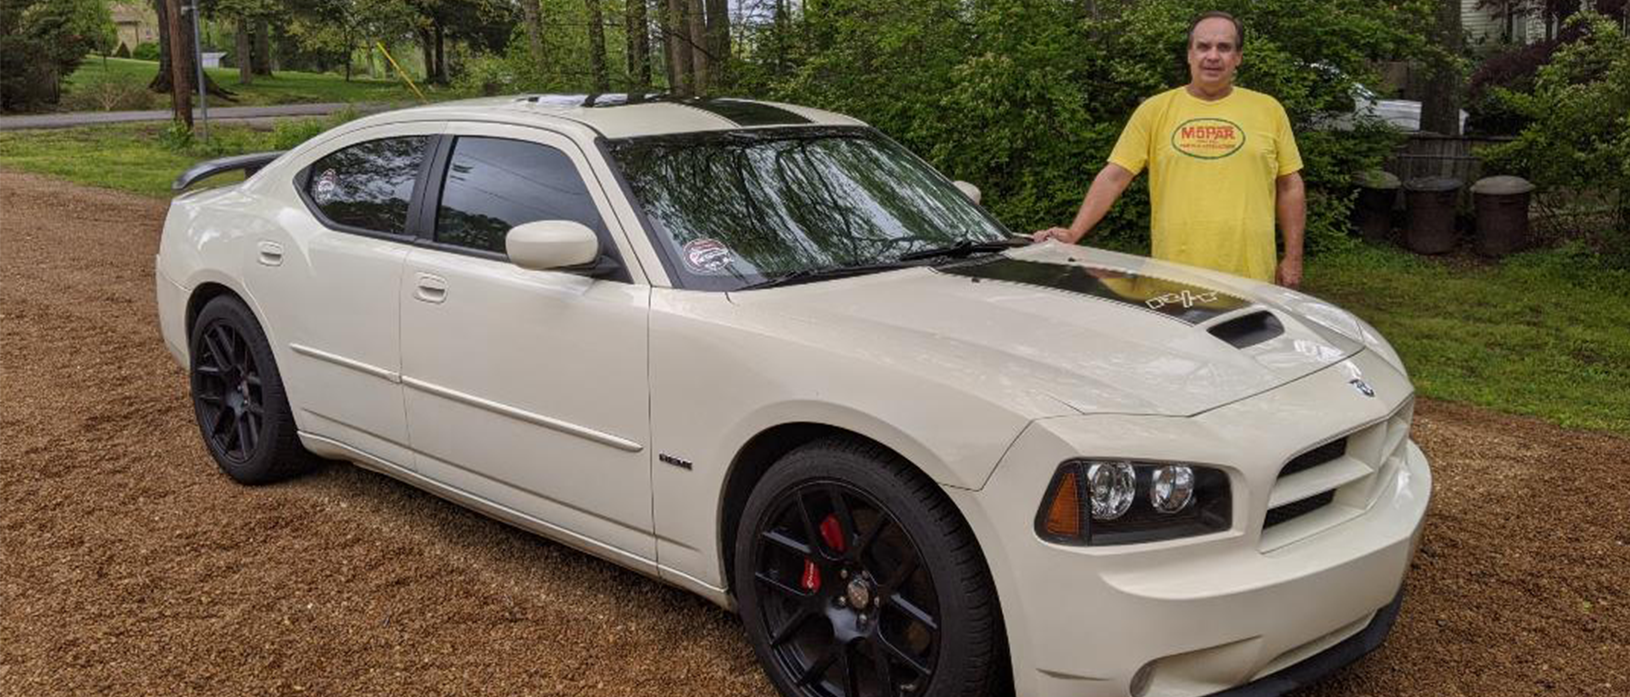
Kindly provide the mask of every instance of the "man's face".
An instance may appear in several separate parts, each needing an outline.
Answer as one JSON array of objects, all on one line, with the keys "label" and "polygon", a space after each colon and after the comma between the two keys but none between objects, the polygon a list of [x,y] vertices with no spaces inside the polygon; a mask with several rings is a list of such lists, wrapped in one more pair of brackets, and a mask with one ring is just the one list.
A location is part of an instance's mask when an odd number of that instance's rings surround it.
[{"label": "man's face", "polygon": [[1234,74],[1241,61],[1241,53],[1234,23],[1224,18],[1213,17],[1203,20],[1194,29],[1187,53],[1192,82],[1201,86],[1220,87],[1230,84]]}]

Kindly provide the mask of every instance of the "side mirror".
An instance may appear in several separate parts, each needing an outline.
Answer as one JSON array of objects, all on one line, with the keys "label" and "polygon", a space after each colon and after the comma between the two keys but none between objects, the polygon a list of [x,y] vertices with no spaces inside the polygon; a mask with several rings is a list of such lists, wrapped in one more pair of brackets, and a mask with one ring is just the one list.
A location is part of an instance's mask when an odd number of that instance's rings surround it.
[{"label": "side mirror", "polygon": [[982,196],[981,191],[977,186],[965,181],[958,180],[953,182],[954,186],[976,204],[980,204]]},{"label": "side mirror", "polygon": [[595,263],[599,255],[599,240],[593,231],[581,223],[561,220],[528,222],[514,227],[507,234],[505,240],[506,251],[511,262],[519,267],[531,270],[553,270]]}]

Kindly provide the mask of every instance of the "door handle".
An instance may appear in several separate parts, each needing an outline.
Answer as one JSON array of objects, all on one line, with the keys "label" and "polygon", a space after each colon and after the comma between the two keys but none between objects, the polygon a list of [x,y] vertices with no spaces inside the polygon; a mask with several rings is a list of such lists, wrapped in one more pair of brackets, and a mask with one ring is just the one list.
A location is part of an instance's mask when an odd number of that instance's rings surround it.
[{"label": "door handle", "polygon": [[447,284],[444,278],[435,275],[421,272],[417,274],[416,281],[415,298],[424,302],[439,304],[445,301],[447,292]]},{"label": "door handle", "polygon": [[258,243],[258,260],[262,265],[273,266],[280,266],[283,260],[283,247],[278,243],[270,241],[262,241]]}]

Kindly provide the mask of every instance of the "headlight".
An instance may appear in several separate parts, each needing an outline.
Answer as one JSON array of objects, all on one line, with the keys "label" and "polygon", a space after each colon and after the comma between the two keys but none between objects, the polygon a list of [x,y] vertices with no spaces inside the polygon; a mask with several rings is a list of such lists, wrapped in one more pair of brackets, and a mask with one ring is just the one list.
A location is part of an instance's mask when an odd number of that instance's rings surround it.
[{"label": "headlight", "polygon": [[1228,476],[1220,469],[1180,463],[1146,463],[1110,460],[1071,460],[1060,465],[1045,495],[1036,521],[1037,533],[1046,540],[1067,544],[1102,545],[1130,544],[1194,536],[1227,530],[1231,525],[1231,497]]}]

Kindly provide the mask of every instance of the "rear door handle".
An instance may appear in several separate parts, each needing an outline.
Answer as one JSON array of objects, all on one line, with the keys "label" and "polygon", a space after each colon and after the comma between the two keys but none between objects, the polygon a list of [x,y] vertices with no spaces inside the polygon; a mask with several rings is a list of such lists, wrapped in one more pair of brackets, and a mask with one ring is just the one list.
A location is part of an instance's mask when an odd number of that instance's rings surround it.
[{"label": "rear door handle", "polygon": [[258,243],[258,259],[259,263],[269,266],[280,266],[283,260],[283,247],[278,243],[270,241],[262,241]]},{"label": "rear door handle", "polygon": [[447,284],[444,278],[431,274],[419,272],[416,278],[415,298],[424,302],[439,304],[445,301],[447,292]]}]

